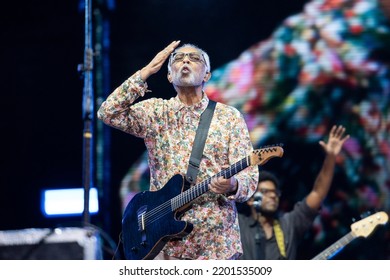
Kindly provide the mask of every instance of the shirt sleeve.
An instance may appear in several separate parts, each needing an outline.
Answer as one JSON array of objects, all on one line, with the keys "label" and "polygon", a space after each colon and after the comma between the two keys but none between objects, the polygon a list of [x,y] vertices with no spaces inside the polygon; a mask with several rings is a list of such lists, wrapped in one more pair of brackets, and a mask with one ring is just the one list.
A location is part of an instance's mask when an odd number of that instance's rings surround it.
[{"label": "shirt sleeve", "polygon": [[140,76],[140,71],[138,71],[125,81],[110,94],[100,107],[97,113],[97,117],[105,123],[105,124],[136,136],[144,138],[146,134],[146,129],[148,126],[148,118],[144,118],[147,114],[148,106],[140,106],[136,104],[132,105],[139,97],[144,95],[147,91],[147,83],[142,80]]},{"label": "shirt sleeve", "polygon": [[314,221],[319,212],[316,210],[311,209],[307,204],[305,198],[304,200],[297,202],[294,207],[293,211],[286,213],[286,217],[290,215],[290,220],[292,221],[291,226],[295,227],[295,231],[299,237],[300,239],[304,235],[307,230],[311,227]]},{"label": "shirt sleeve", "polygon": [[[229,149],[229,161],[232,163],[238,162],[240,160],[246,157],[253,151],[253,147],[250,138],[248,129],[244,119],[241,113],[237,109],[237,114],[236,123],[233,127]],[[234,176],[238,182],[238,187],[237,192],[233,195],[228,196],[229,199],[233,199],[239,202],[243,202],[246,201],[253,195],[257,188],[258,180],[258,166],[250,166],[245,169]]]}]

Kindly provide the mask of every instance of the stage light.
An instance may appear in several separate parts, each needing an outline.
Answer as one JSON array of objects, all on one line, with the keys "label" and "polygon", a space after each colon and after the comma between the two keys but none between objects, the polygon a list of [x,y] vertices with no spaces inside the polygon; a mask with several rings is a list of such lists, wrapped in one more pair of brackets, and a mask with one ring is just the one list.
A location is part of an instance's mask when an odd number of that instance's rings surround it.
[{"label": "stage light", "polygon": [[[59,216],[73,216],[82,215],[84,208],[84,188],[67,188],[65,189],[47,189],[42,191],[41,207],[43,213],[46,217]],[[89,198],[89,210],[90,214],[94,214],[98,213],[99,209],[98,197],[98,193],[96,188],[91,188]]]}]

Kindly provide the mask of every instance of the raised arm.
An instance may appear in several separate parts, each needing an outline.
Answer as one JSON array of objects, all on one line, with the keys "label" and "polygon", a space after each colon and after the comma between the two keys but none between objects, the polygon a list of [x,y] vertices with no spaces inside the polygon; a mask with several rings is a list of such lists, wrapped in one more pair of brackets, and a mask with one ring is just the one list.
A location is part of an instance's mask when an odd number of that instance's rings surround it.
[{"label": "raised arm", "polygon": [[319,209],[323,201],[326,197],[328,193],[333,179],[336,160],[337,155],[339,154],[345,141],[349,138],[349,134],[345,136],[345,128],[342,126],[333,126],[329,134],[329,138],[327,142],[321,141],[319,143],[325,151],[326,155],[321,169],[316,179],[312,190],[306,198],[306,202],[311,209],[317,210]]},{"label": "raised arm", "polygon": [[140,96],[144,96],[147,91],[146,79],[153,74],[158,72],[173,50],[181,41],[173,41],[161,51],[144,67],[131,76],[112,92],[101,105],[97,113],[98,118],[108,125],[139,137],[143,137],[145,133],[145,127],[149,127],[145,117],[147,113],[148,106],[135,106],[134,103]]}]

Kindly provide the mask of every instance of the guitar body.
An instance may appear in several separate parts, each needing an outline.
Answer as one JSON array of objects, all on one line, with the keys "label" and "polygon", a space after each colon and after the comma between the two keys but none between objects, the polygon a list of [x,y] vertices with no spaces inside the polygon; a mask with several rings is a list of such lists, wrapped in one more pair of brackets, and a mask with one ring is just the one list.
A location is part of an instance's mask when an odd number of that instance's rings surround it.
[{"label": "guitar body", "polygon": [[[123,242],[125,258],[130,260],[153,259],[161,250],[168,241],[175,238],[181,238],[189,234],[193,228],[192,224],[178,220],[179,212],[171,210],[169,201],[174,197],[182,193],[187,186],[184,178],[180,173],[171,178],[163,188],[155,192],[147,191],[141,192],[134,196],[125,209],[122,221],[123,235]],[[150,213],[158,215],[150,217]]]},{"label": "guitar body", "polygon": [[[208,186],[211,181],[211,177],[195,185],[190,187],[188,182],[184,179],[183,175],[177,174],[171,178],[163,188],[155,192],[147,191],[141,192],[134,196],[125,209],[122,221],[122,238],[124,249],[125,258],[130,260],[153,259],[162,249],[169,240],[182,238],[190,233],[193,228],[193,224],[179,220],[180,215],[190,207],[192,201],[203,194],[209,191]],[[283,149],[278,146],[272,146],[252,151],[251,155],[244,158],[225,169],[220,171],[215,177],[223,176],[225,178],[229,178],[251,165],[256,165],[263,164],[273,157],[281,157],[283,154]]]}]

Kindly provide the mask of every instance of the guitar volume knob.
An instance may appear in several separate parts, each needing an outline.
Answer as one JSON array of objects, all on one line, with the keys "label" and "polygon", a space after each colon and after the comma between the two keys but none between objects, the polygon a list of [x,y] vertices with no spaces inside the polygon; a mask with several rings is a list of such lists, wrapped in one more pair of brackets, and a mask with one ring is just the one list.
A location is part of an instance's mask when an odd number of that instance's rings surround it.
[{"label": "guitar volume knob", "polygon": [[138,250],[138,248],[137,247],[133,247],[132,246],[131,251],[136,253]]}]

